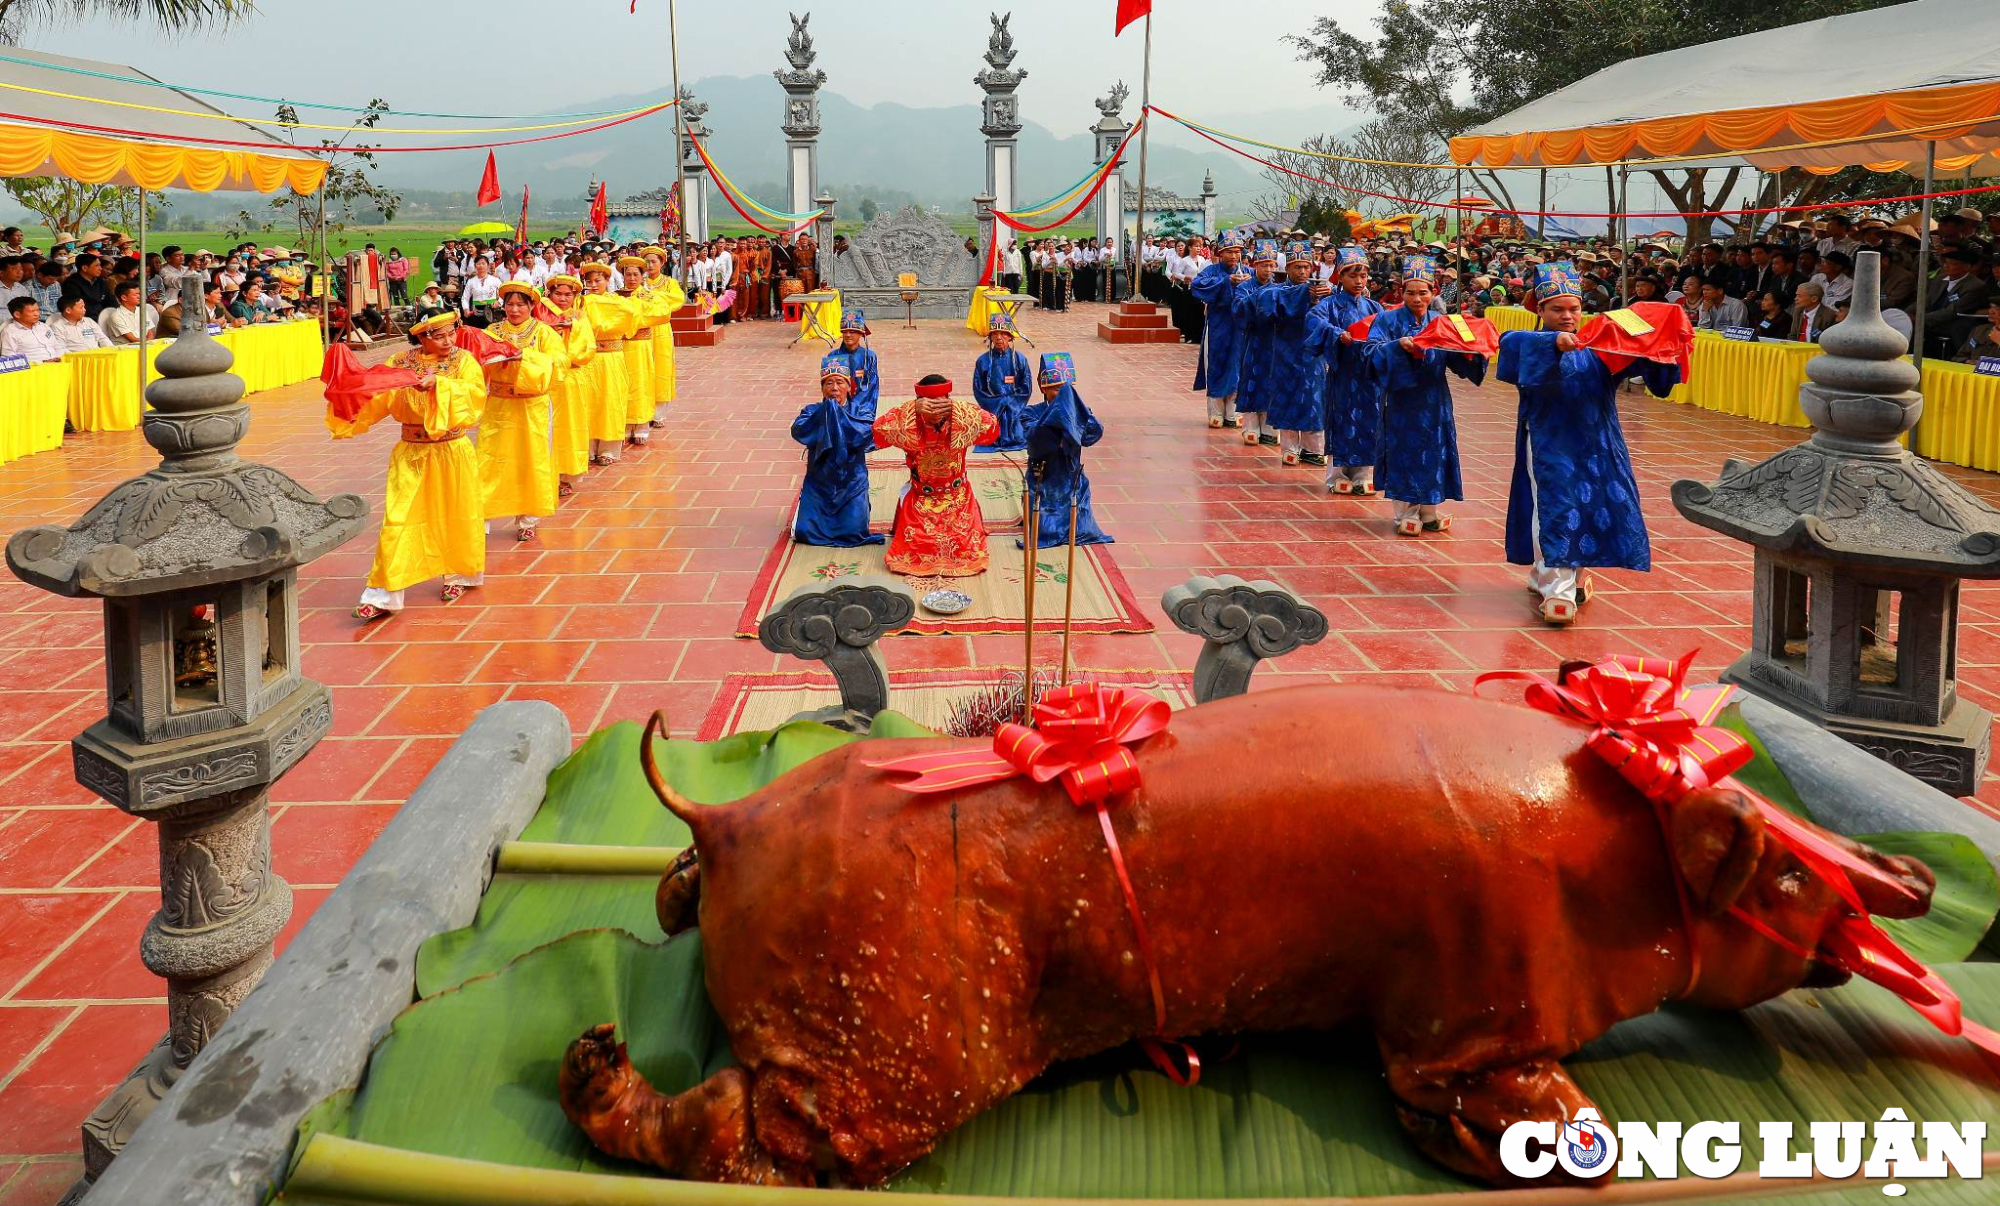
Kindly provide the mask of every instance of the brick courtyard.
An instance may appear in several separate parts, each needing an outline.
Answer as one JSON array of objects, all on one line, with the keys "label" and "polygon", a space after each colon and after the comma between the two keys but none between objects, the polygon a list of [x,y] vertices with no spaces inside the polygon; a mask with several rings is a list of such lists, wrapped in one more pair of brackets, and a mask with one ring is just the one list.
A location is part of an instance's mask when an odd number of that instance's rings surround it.
[{"label": "brick courtyard", "polygon": [[[533,544],[491,538],[487,585],[447,609],[426,586],[403,615],[365,629],[348,617],[370,563],[375,528],[304,571],[304,670],[333,689],[334,732],[272,792],[274,866],[295,888],[294,933],[474,714],[501,698],[547,699],[563,708],[577,734],[665,707],[679,736],[693,736],[728,673],[785,669],[754,641],[733,637],[737,618],[794,499],[801,459],[786,430],[815,392],[816,356],[775,323],[731,329],[720,348],[681,351],[681,400],[663,441],[589,477]],[[1553,632],[1533,619],[1519,571],[1503,563],[1501,535],[1513,443],[1513,391],[1454,382],[1468,495],[1450,534],[1416,541],[1390,535],[1387,503],[1332,499],[1318,487],[1319,470],[1281,467],[1276,454],[1204,427],[1188,346],[1112,348],[1091,337],[1103,307],[1080,307],[1065,315],[1023,315],[1040,348],[1075,352],[1082,394],[1108,428],[1087,461],[1101,523],[1119,541],[1112,552],[1158,632],[1078,637],[1075,662],[1096,669],[1189,670],[1198,646],[1159,614],[1159,595],[1195,571],[1280,580],[1328,614],[1330,637],[1258,672],[1259,687],[1326,679],[1465,689],[1477,673],[1622,652],[1677,655],[1697,647],[1709,675],[1748,642],[1749,550],[1680,521],[1667,499],[1671,480],[1712,475],[1728,455],[1758,459],[1804,434],[1632,396],[1622,412],[1653,534],[1653,573],[1606,572],[1579,628]],[[0,891],[0,1206],[52,1202],[79,1174],[77,1125],[165,1029],[164,985],[138,961],[138,937],[157,904],[157,854],[152,829],[97,800],[71,781],[68,739],[105,710],[97,607],[54,599],[6,575],[0,589]],[[326,438],[314,383],[257,395],[245,456],[281,467],[321,495],[357,491],[378,508],[393,425],[340,445]],[[0,530],[72,521],[114,484],[156,460],[136,431],[71,437],[64,449],[0,467]],[[931,370],[965,383],[981,342],[957,322],[903,326],[879,315],[875,339],[890,402]],[[1964,596],[1960,690],[2000,711],[2000,587],[1970,587]],[[893,670],[1019,665],[1018,635],[887,637],[884,656]],[[2000,478],[1955,474],[1987,501],[2000,500]],[[2000,803],[2000,782],[1989,779],[1980,799]]]}]

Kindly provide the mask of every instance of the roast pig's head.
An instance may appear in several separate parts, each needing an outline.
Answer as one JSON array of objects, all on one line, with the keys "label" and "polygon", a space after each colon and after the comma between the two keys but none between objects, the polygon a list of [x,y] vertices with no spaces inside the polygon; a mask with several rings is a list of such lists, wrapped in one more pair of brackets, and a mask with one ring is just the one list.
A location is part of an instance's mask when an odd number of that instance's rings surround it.
[{"label": "roast pig's head", "polygon": [[[1667,837],[1671,859],[1683,881],[1697,941],[1700,972],[1688,998],[1692,1003],[1739,1010],[1799,986],[1827,986],[1845,981],[1848,973],[1826,961],[1803,959],[1745,921],[1745,913],[1806,951],[1820,952],[1823,938],[1857,912],[1829,884],[1777,838],[1756,804],[1739,790],[1717,787],[1692,792],[1668,810]],[[1927,913],[1936,881],[1921,860],[1883,853],[1839,835],[1825,834],[1826,840],[1850,852],[1873,873],[1850,872],[1849,877],[1869,914],[1899,920]]]}]

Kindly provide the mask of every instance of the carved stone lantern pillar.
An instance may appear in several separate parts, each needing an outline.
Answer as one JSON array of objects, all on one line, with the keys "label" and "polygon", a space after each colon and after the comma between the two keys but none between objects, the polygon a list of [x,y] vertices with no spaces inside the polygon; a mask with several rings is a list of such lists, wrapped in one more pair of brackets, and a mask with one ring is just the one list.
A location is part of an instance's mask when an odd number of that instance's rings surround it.
[{"label": "carved stone lantern pillar", "polygon": [[1851,316],[1824,332],[1821,355],[1808,362],[1799,402],[1815,430],[1810,439],[1755,465],[1729,460],[1715,484],[1677,481],[1671,495],[1682,516],[1754,546],[1753,644],[1722,677],[1809,719],[1940,790],[1963,796],[1974,792],[1988,762],[1992,716],[1956,692],[1956,645],[1960,580],[2000,578],[2000,515],[1896,441],[1914,427],[1922,410],[1918,371],[1903,358],[1905,339],[1880,318],[1880,254],[1858,254]]},{"label": "carved stone lantern pillar", "polygon": [[[333,715],[328,690],[300,673],[297,568],[353,537],[365,522],[366,502],[348,493],[323,501],[273,467],[242,462],[234,452],[252,417],[229,351],[192,320],[157,360],[159,378],[147,386],[143,437],[164,456],[158,467],[115,488],[72,526],[27,528],[8,541],[7,562],[17,577],[56,594],[103,600],[108,714],[73,739],[75,780],[112,804],[159,827],[162,904],[141,938],[141,959],[167,982],[169,1033],[83,1125],[86,1178],[93,1180],[268,967],[274,938],[291,914],[291,891],[270,869],[268,788],[327,732]],[[204,313],[199,281],[183,283],[183,313]]]}]

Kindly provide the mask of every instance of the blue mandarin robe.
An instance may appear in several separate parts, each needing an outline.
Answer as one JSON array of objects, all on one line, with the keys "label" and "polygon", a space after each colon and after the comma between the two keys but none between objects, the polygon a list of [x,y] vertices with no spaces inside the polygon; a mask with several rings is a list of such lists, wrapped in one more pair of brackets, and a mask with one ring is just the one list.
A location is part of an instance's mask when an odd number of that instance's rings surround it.
[{"label": "blue mandarin robe", "polygon": [[1077,503],[1077,544],[1082,545],[1110,543],[1113,539],[1099,528],[1092,509],[1090,483],[1082,467],[1082,449],[1097,444],[1103,435],[1102,425],[1071,386],[1065,385],[1053,400],[1028,406],[1026,413],[1027,443],[1030,479],[1035,483],[1039,548],[1067,545],[1069,537],[1069,508],[1073,493]]},{"label": "blue mandarin robe", "polygon": [[1236,410],[1240,413],[1262,413],[1268,408],[1268,380],[1272,353],[1274,322],[1262,316],[1259,302],[1264,291],[1277,287],[1270,284],[1260,285],[1252,281],[1244,283],[1238,290],[1233,303],[1235,316],[1242,334],[1238,375]]},{"label": "blue mandarin robe", "polygon": [[1010,347],[1004,355],[991,349],[979,356],[973,371],[973,396],[982,409],[995,416],[999,426],[999,435],[993,444],[976,446],[977,452],[1016,451],[1026,448],[1026,437],[1023,425],[1023,409],[1033,391],[1034,378],[1027,359],[1019,350]]},{"label": "blue mandarin robe", "polygon": [[1381,429],[1381,391],[1367,371],[1365,351],[1360,341],[1343,345],[1339,336],[1354,323],[1382,312],[1384,307],[1370,296],[1357,296],[1337,287],[1334,293],[1317,304],[1308,317],[1308,348],[1321,356],[1326,369],[1323,402],[1327,458],[1331,464],[1344,467],[1374,465]]},{"label": "blue mandarin robe", "polygon": [[837,346],[827,355],[842,359],[854,375],[854,384],[849,404],[862,403],[872,415],[880,399],[880,375],[876,352],[864,345],[850,351]]},{"label": "blue mandarin robe", "polygon": [[1230,280],[1232,270],[1219,262],[1204,268],[1190,283],[1190,293],[1205,305],[1206,319],[1195,389],[1206,388],[1207,397],[1222,399],[1238,392],[1244,328],[1235,308],[1236,295],[1253,283],[1248,281],[1239,284]]},{"label": "blue mandarin robe", "polygon": [[1679,380],[1678,366],[1641,359],[1616,372],[1593,350],[1557,351],[1555,332],[1514,331],[1501,336],[1496,376],[1519,389],[1520,401],[1506,531],[1506,555],[1513,564],[1532,565],[1537,530],[1545,565],[1568,568],[1605,567],[1650,570],[1650,547],[1635,479],[1617,410],[1616,391],[1619,381],[1638,374],[1653,394],[1664,397]]},{"label": "blue mandarin robe", "polygon": [[1478,385],[1483,380],[1487,361],[1484,356],[1427,349],[1416,359],[1395,343],[1399,338],[1418,335],[1435,318],[1432,314],[1413,315],[1400,305],[1376,317],[1363,348],[1372,378],[1380,384],[1382,400],[1381,436],[1375,466],[1375,484],[1387,499],[1426,506],[1464,498],[1452,399],[1446,380],[1447,370]]},{"label": "blue mandarin robe", "polygon": [[874,404],[851,401],[843,404],[825,398],[804,408],[792,426],[791,437],[806,447],[807,465],[793,528],[795,542],[839,548],[884,543],[884,535],[870,533],[870,502],[866,457],[873,447]]},{"label": "blue mandarin robe", "polygon": [[1266,401],[1265,423],[1280,430],[1319,432],[1323,426],[1322,398],[1324,377],[1319,354],[1309,346],[1309,316],[1316,303],[1309,293],[1310,283],[1266,285],[1258,294],[1258,316],[1271,324],[1269,363],[1260,383],[1260,394]]}]

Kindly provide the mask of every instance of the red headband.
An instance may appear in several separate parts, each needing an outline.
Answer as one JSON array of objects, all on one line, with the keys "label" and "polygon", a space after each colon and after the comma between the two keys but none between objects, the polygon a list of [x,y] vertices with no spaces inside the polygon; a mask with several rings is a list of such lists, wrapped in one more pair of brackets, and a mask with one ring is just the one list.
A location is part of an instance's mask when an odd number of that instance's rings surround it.
[{"label": "red headband", "polygon": [[949,380],[933,385],[918,384],[915,388],[916,396],[921,399],[938,398],[946,398],[951,395],[953,386]]}]

